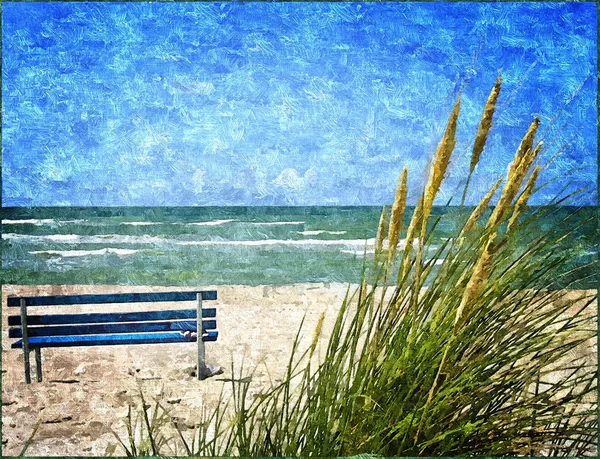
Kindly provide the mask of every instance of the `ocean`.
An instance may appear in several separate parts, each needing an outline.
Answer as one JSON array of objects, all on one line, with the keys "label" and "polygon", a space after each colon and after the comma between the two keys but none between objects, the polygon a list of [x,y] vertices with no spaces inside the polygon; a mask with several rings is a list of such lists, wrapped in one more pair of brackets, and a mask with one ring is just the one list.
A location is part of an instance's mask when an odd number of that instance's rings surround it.
[{"label": "ocean", "polygon": [[[232,284],[255,285],[279,285],[310,282],[358,283],[366,260],[373,259],[376,233],[381,209],[377,207],[124,207],[83,208],[2,208],[2,284],[94,284],[195,286]],[[572,250],[574,255],[566,270],[574,270],[569,279],[576,281],[572,288],[597,288],[596,265],[588,265],[597,261],[595,207],[584,207],[576,209],[564,207],[555,210],[536,223],[532,234],[553,229],[565,234],[577,226],[583,225],[563,242],[565,250]],[[444,238],[449,238],[472,208],[435,207],[431,223],[437,222],[425,257],[432,257]],[[575,215],[568,224],[561,221],[573,210]],[[406,214],[406,225],[412,212],[410,207]]]}]

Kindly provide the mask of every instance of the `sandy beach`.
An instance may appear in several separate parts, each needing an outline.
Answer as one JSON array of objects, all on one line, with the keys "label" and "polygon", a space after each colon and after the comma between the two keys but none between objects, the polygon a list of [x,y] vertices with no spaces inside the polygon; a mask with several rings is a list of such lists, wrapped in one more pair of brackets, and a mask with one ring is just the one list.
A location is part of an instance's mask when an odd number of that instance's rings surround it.
[{"label": "sandy beach", "polygon": [[[160,398],[180,427],[190,434],[201,419],[202,408],[215,409],[222,390],[226,399],[231,392],[232,364],[236,365],[236,379],[243,364],[244,376],[252,374],[249,397],[256,397],[272,383],[281,380],[298,327],[305,315],[305,324],[301,339],[301,348],[309,347],[320,313],[325,312],[320,352],[348,288],[347,284],[296,284],[284,286],[204,286],[200,288],[117,286],[3,286],[2,293],[3,324],[2,329],[2,455],[19,455],[37,424],[37,432],[25,455],[34,456],[96,456],[125,454],[112,431],[126,439],[125,423],[129,404],[139,407],[141,390],[150,405],[154,398]],[[217,342],[206,344],[207,363],[224,367],[224,373],[201,382],[193,377],[196,355],[196,343],[47,349],[43,350],[43,383],[24,384],[23,353],[19,350],[11,350],[6,316],[18,313],[17,308],[7,308],[6,300],[7,295],[54,295],[129,292],[145,292],[214,289],[218,291],[218,300],[204,303],[217,308],[217,318],[220,335]],[[129,311],[142,305],[70,306],[69,312]],[[166,309],[194,307],[186,303],[158,303],[144,308]],[[56,307],[43,307],[46,312],[56,312]],[[184,454],[182,449],[171,454]],[[582,293],[574,291],[568,295],[578,295]],[[32,367],[32,380],[36,374]]]}]

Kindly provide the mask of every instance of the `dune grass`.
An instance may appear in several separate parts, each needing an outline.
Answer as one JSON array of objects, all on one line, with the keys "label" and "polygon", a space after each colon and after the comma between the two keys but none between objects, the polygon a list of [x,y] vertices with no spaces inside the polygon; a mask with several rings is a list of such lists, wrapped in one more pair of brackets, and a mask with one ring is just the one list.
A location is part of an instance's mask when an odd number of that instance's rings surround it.
[{"label": "dune grass", "polygon": [[[564,266],[572,256],[561,243],[568,235],[555,232],[535,232],[535,223],[543,214],[555,212],[565,197],[533,212],[525,212],[529,197],[535,193],[541,142],[534,143],[539,122],[536,118],[527,129],[504,179],[499,179],[463,223],[432,255],[427,242],[440,219],[431,219],[432,205],[445,176],[453,152],[460,105],[457,101],[432,162],[429,178],[405,231],[403,227],[408,170],[402,172],[388,227],[385,214],[381,217],[375,261],[365,261],[363,280],[355,292],[349,292],[340,310],[322,359],[314,353],[321,331],[316,329],[311,346],[305,350],[299,348],[300,329],[292,349],[284,381],[248,403],[248,384],[241,377],[233,380],[232,417],[220,411],[205,417],[193,446],[184,446],[188,455],[293,456],[349,456],[361,454],[384,456],[513,455],[593,456],[597,448],[597,365],[594,358],[596,334],[595,294],[582,292],[578,298],[568,291]],[[501,84],[498,79],[483,112],[465,189],[484,150]],[[387,225],[388,250],[382,243]],[[497,192],[497,205],[489,207]],[[128,454],[134,449],[122,442]],[[406,245],[397,244],[402,234]]]}]

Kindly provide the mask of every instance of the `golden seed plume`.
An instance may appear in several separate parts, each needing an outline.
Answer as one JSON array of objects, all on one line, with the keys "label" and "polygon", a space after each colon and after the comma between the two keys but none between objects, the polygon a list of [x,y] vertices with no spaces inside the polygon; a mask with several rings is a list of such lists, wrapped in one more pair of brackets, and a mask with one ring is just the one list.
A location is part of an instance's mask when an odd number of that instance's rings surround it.
[{"label": "golden seed plume", "polygon": [[539,125],[539,121],[536,123],[537,118],[531,126],[535,129],[529,129],[519,148],[516,153],[515,159],[509,168],[507,179],[503,188],[501,196],[488,221],[486,227],[488,229],[496,228],[503,220],[513,200],[517,194],[524,178],[533,162],[541,150],[542,142],[539,142],[536,148],[532,151],[530,146],[528,150],[523,150],[522,147],[526,142],[526,138],[530,137],[532,144],[536,129]]},{"label": "golden seed plume", "polygon": [[423,197],[421,196],[413,212],[412,218],[407,231],[404,250],[402,260],[402,269],[399,270],[399,279],[405,277],[408,272],[410,265],[410,253],[416,234],[417,228],[421,227],[420,226],[420,220],[422,216],[422,207]]},{"label": "golden seed plume", "polygon": [[367,294],[367,283],[366,279],[363,279],[361,285],[359,301],[359,304],[361,304],[366,300]]},{"label": "golden seed plume", "polygon": [[516,153],[515,158],[509,169],[507,179],[499,201],[486,224],[486,229],[490,231],[487,241],[474,267],[461,301],[455,320],[455,327],[460,326],[464,321],[474,300],[476,299],[489,275],[493,259],[493,255],[497,247],[494,242],[497,234],[497,230],[519,189],[525,176],[541,150],[542,142],[540,142],[532,152],[533,140],[540,121],[536,118],[529,128]]},{"label": "golden seed plume", "polygon": [[517,199],[513,213],[509,221],[507,228],[507,233],[513,231],[516,227],[518,220],[519,215],[526,209],[527,203],[533,191],[534,186],[540,171],[540,166],[536,166],[531,175],[527,183],[521,196]]},{"label": "golden seed plume", "polygon": [[400,233],[403,223],[406,204],[408,168],[404,167],[397,186],[395,198],[391,212],[388,235],[389,240],[388,245],[388,261],[392,260],[397,248]]},{"label": "golden seed plume", "polygon": [[449,163],[450,157],[455,145],[455,136],[458,116],[460,108],[460,97],[456,103],[449,119],[444,135],[441,140],[436,149],[433,163],[430,170],[428,182],[424,191],[423,208],[423,215],[424,221],[428,219],[434,199],[440,187]]},{"label": "golden seed plume", "polygon": [[460,98],[458,98],[448,121],[445,132],[436,149],[433,162],[430,170],[427,184],[412,217],[411,222],[407,231],[406,243],[402,260],[402,269],[399,270],[399,279],[405,277],[408,272],[410,265],[410,252],[413,242],[418,230],[423,233],[430,215],[434,199],[441,185],[449,163],[450,157],[455,145],[455,136],[458,116],[460,109]]},{"label": "golden seed plume", "polygon": [[417,228],[421,226],[419,224],[422,214],[422,207],[423,197],[421,196],[418,201],[417,205],[414,210],[412,215],[411,220],[407,229],[407,235],[406,237],[407,245],[411,245],[414,240]]},{"label": "golden seed plume", "polygon": [[381,251],[383,246],[383,241],[385,238],[385,232],[387,220],[386,209],[387,204],[384,204],[382,210],[378,228],[377,236],[376,249],[377,252]]},{"label": "golden seed plume", "polygon": [[509,168],[507,178],[500,198],[486,225],[486,230],[489,230],[489,236],[475,265],[462,297],[455,319],[455,328],[461,326],[466,319],[473,303],[480,293],[489,275],[493,261],[493,255],[497,248],[495,241],[498,228],[517,193],[521,186],[523,180],[540,151],[542,145],[541,141],[532,151],[533,141],[540,121],[536,118],[531,124],[516,153],[514,161]]},{"label": "golden seed plume", "polygon": [[493,187],[484,197],[478,204],[472,213],[461,231],[463,234],[471,230],[475,224],[479,219],[483,213],[488,207],[492,197],[496,192],[500,185],[503,179],[501,177]]},{"label": "golden seed plume", "polygon": [[518,166],[520,162],[525,156],[527,152],[533,150],[533,143],[535,135],[540,124],[540,120],[535,117],[522,140],[516,153],[515,160],[515,166]]},{"label": "golden seed plume", "polygon": [[520,166],[521,170],[520,173],[523,174],[523,178],[527,173],[531,166],[539,154],[541,150],[543,145],[543,141],[540,141],[534,150],[529,150],[525,156]]},{"label": "golden seed plume", "polygon": [[470,172],[472,174],[479,160],[487,139],[488,134],[492,124],[492,120],[496,104],[501,88],[501,77],[499,76],[496,81],[496,83],[489,96],[485,106],[484,110],[478,129],[473,149],[470,167]]},{"label": "golden seed plume", "polygon": [[454,324],[455,328],[461,326],[465,319],[474,300],[478,297],[491,269],[493,252],[492,241],[489,240],[474,267],[472,274],[463,293],[460,305],[457,310]]},{"label": "golden seed plume", "polygon": [[324,320],[325,316],[325,312],[322,312],[318,320],[317,325],[313,334],[311,346],[310,351],[310,356],[312,356],[315,350],[319,340]]}]

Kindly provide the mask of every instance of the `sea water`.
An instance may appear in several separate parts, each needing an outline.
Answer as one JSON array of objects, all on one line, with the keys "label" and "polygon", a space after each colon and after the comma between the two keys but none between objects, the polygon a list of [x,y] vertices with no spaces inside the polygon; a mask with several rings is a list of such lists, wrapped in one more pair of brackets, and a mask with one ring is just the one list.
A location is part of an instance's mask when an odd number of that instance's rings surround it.
[{"label": "sea water", "polygon": [[[2,282],[25,284],[80,284],[189,285],[199,286],[220,284],[279,285],[306,282],[359,282],[365,265],[374,257],[375,241],[381,209],[377,207],[223,207],[63,208],[2,208]],[[564,234],[577,229],[560,244],[575,254],[565,269],[574,270],[569,278],[573,288],[596,288],[595,262],[598,254],[595,242],[595,207],[574,209],[566,207],[553,210],[536,222],[531,231],[532,235],[551,230]],[[463,224],[472,208],[435,207],[430,223],[436,227],[427,243],[426,259],[434,258],[434,264],[442,264],[438,248]],[[407,208],[406,219],[408,225],[412,209]],[[564,217],[574,212],[566,223]]]}]

